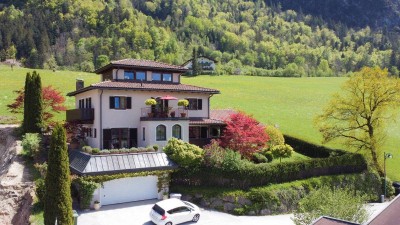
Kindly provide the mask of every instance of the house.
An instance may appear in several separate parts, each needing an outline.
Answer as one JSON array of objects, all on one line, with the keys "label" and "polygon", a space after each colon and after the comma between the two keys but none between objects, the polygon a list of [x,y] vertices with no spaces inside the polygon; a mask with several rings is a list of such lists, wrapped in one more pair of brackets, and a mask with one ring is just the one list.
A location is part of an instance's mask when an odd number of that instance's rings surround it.
[{"label": "house", "polygon": [[[215,72],[216,68],[216,61],[210,58],[204,56],[200,56],[197,61],[200,69],[201,71],[201,73],[208,74],[212,74]],[[192,72],[193,59],[191,59],[182,64],[182,67],[188,69],[188,73],[191,74]]]},{"label": "house", "polygon": [[[361,224],[363,225],[399,225],[400,223],[400,216],[399,212],[400,206],[400,195],[397,195],[384,209],[365,223]],[[325,216],[318,218],[317,220],[310,224],[311,225],[360,225],[360,224],[346,221],[338,219]]]},{"label": "house", "polygon": [[[172,137],[201,146],[209,143],[212,138],[218,138],[225,124],[224,120],[233,110],[210,110],[210,100],[212,96],[221,92],[214,89],[183,84],[181,82],[181,75],[188,70],[183,67],[147,60],[129,59],[117,60],[95,71],[100,77],[100,82],[84,87],[84,80],[76,80],[76,90],[68,93],[68,96],[75,97],[75,108],[66,112],[68,122],[78,123],[83,126],[85,142],[93,148],[106,149],[117,149],[158,145],[163,148]],[[70,155],[70,167],[72,172],[81,176],[91,176],[149,171],[169,171],[177,167],[163,152],[147,153],[149,152],[137,153],[101,155],[92,155],[74,150]],[[100,201],[102,205],[158,198],[168,189],[160,190],[157,186],[160,178],[154,175],[116,179],[105,182],[93,194],[92,205],[94,200]],[[186,107],[178,106],[178,99],[185,99],[190,103]],[[150,99],[157,104],[148,106],[144,103]]]},{"label": "house", "polygon": [[[165,146],[170,138],[175,137],[202,146],[208,143],[213,138],[218,138],[225,122],[211,118],[210,97],[221,92],[214,89],[182,84],[179,76],[188,70],[183,67],[147,60],[126,59],[115,61],[94,71],[101,76],[101,82],[84,87],[83,80],[77,80],[76,90],[67,94],[75,98],[75,109],[67,110],[67,122],[81,122],[86,130],[85,135],[88,144],[95,148],[106,149],[140,147],[151,145]],[[186,99],[190,104],[186,107],[177,107],[178,99]],[[156,99],[157,105],[152,106],[145,106],[146,99]]]}]

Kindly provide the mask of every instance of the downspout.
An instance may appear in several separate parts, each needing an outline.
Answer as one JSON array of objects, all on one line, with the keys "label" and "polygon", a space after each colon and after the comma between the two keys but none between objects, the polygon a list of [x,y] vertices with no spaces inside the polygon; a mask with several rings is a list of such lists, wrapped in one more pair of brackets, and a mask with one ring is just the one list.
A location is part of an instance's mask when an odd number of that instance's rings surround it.
[{"label": "downspout", "polygon": [[100,149],[103,149],[103,136],[102,121],[102,100],[103,90],[101,90],[100,99],[100,128],[99,126],[100,130]]}]

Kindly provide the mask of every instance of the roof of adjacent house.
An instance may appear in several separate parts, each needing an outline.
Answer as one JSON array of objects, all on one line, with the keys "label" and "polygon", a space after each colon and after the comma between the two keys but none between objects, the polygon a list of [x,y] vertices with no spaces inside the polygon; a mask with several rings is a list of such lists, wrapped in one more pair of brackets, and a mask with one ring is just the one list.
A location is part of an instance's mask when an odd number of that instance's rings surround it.
[{"label": "roof of adjacent house", "polygon": [[210,110],[210,117],[209,119],[205,118],[191,118],[189,122],[190,125],[223,125],[227,124],[224,122],[227,121],[230,117],[233,114],[238,112],[232,109],[213,109],[215,110]]},{"label": "roof of adjacent house", "polygon": [[[204,56],[198,56],[198,60],[200,58],[205,58],[210,60],[214,62],[215,63],[217,63],[217,61],[211,58]],[[193,58],[190,59],[186,61],[186,62],[182,64],[182,67],[186,66],[187,64],[193,60]]]},{"label": "roof of adjacent house", "polygon": [[319,218],[311,224],[309,225],[359,225],[361,224],[351,222],[338,219],[325,216],[323,216]]},{"label": "roof of adjacent house", "polygon": [[74,96],[77,94],[85,92],[90,90],[97,89],[125,90],[130,90],[147,91],[151,90],[158,91],[181,92],[199,93],[218,94],[221,92],[215,89],[200,87],[196,86],[177,83],[157,83],[143,82],[121,81],[103,81],[103,82],[92,84],[84,88],[71,92],[66,95],[70,96]]},{"label": "roof of adjacent house", "polygon": [[165,153],[154,152],[138,153],[113,154],[105,155],[92,155],[79,151],[75,150],[70,152],[69,156],[70,164],[70,168],[73,173],[80,175],[95,175],[110,174],[130,172],[150,171],[159,170],[168,170],[178,168],[177,164],[170,160]]},{"label": "roof of adjacent house", "polygon": [[161,62],[151,61],[153,60],[137,59],[121,59],[123,60],[112,61],[107,65],[95,70],[95,73],[100,74],[105,71],[109,70],[111,68],[128,68],[143,69],[162,70],[176,72],[180,72],[182,73],[187,71],[187,69],[181,66],[174,65]]},{"label": "roof of adjacent house", "polygon": [[376,216],[365,224],[370,225],[399,225],[400,223],[400,195],[399,195],[394,199],[392,200],[388,206],[384,209]]}]

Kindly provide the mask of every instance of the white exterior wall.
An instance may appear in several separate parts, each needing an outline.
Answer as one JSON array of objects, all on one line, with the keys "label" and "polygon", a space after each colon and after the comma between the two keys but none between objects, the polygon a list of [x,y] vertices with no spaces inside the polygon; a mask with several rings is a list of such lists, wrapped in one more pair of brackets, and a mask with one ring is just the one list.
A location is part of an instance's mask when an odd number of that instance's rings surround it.
[{"label": "white exterior wall", "polygon": [[[210,68],[211,66],[212,70],[215,70],[216,67],[215,62],[207,58],[201,57],[199,57],[197,61],[198,61],[199,64],[206,63],[210,63]],[[193,64],[192,60],[188,62],[184,67],[191,70],[192,68],[192,64]]]},{"label": "white exterior wall", "polygon": [[[102,90],[93,90],[82,93],[76,95],[76,108],[79,108],[79,99],[92,97],[92,108],[94,108],[94,123],[85,125],[85,127],[96,129],[96,138],[87,137],[87,141],[89,145],[95,148],[101,148],[102,134],[102,129],[119,128],[137,128],[138,134],[138,147],[145,147],[149,145],[156,144],[164,146],[167,141],[157,142],[155,130],[159,124],[164,124],[167,128],[167,140],[172,137],[172,126],[179,123],[182,127],[182,138],[185,142],[189,140],[188,134],[189,120],[177,120],[173,121],[169,120],[153,121],[140,121],[140,116],[145,117],[148,115],[142,115],[142,108],[146,108],[145,100],[154,97],[161,97],[167,95],[173,96],[179,99],[192,98],[202,99],[202,110],[188,110],[188,117],[198,117],[209,118],[209,111],[208,107],[209,95],[201,93],[162,92],[139,91],[125,90],[103,90],[102,101],[100,97]],[[124,96],[132,98],[132,109],[127,109],[123,110],[119,109],[110,109],[110,96]],[[177,109],[178,100],[169,100],[169,107]],[[102,126],[100,126],[100,101],[102,102]],[[142,139],[143,135],[142,133],[143,127],[146,127],[146,141]]]},{"label": "white exterior wall", "polygon": [[[139,135],[138,140],[138,145],[141,146],[145,146],[157,144],[160,148],[161,149],[167,144],[168,140],[172,138],[172,127],[177,124],[181,126],[181,130],[182,140],[186,142],[190,141],[189,140],[189,120],[179,120],[173,121],[169,120],[166,120],[162,121],[143,121],[141,122],[141,126],[138,130]],[[166,126],[166,141],[157,141],[156,138],[156,127],[160,125],[162,125]],[[143,132],[142,134],[143,126],[145,129],[145,140],[143,140]]]}]

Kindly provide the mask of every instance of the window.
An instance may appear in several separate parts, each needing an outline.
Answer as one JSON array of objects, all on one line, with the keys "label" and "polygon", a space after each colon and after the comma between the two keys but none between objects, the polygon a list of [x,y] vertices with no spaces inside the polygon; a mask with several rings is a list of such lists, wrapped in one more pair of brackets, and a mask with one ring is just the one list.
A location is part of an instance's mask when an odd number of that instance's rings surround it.
[{"label": "window", "polygon": [[133,80],[134,78],[134,72],[130,71],[125,71],[124,74],[124,79],[129,80]]},{"label": "window", "polygon": [[92,137],[97,138],[97,130],[98,129],[94,128],[94,136]]},{"label": "window", "polygon": [[84,99],[80,99],[79,102],[79,109],[83,109],[84,107]]},{"label": "window", "polygon": [[202,110],[202,99],[188,98],[189,104],[186,108],[186,109],[191,110]]},{"label": "window", "polygon": [[137,71],[139,72],[136,72],[136,80],[145,81],[146,79],[146,73],[141,71]]},{"label": "window", "polygon": [[[86,98],[85,101],[85,108],[92,108],[91,99],[92,98]],[[83,102],[83,99],[82,100]]]},{"label": "window", "polygon": [[165,141],[166,139],[166,126],[162,125],[158,125],[156,129],[156,140],[159,141]]},{"label": "window", "polygon": [[152,81],[161,81],[161,73],[154,73],[153,71],[152,76]]},{"label": "window", "polygon": [[143,127],[142,130],[142,137],[144,138],[142,138],[144,142],[145,140],[145,127]]},{"label": "window", "polygon": [[220,137],[220,127],[214,126],[212,127],[210,127],[210,136],[214,138],[216,138]]},{"label": "window", "polygon": [[175,124],[172,128],[172,135],[173,137],[178,139],[182,139],[181,134],[181,126],[176,124],[176,126]]},{"label": "window", "polygon": [[163,74],[162,76],[162,80],[166,82],[172,82],[172,74]]},{"label": "window", "polygon": [[110,109],[131,109],[132,102],[131,97],[112,96],[111,96],[110,99]]},{"label": "window", "polygon": [[189,138],[192,139],[204,139],[208,138],[208,127],[204,127],[197,126],[193,127],[189,127]]}]

